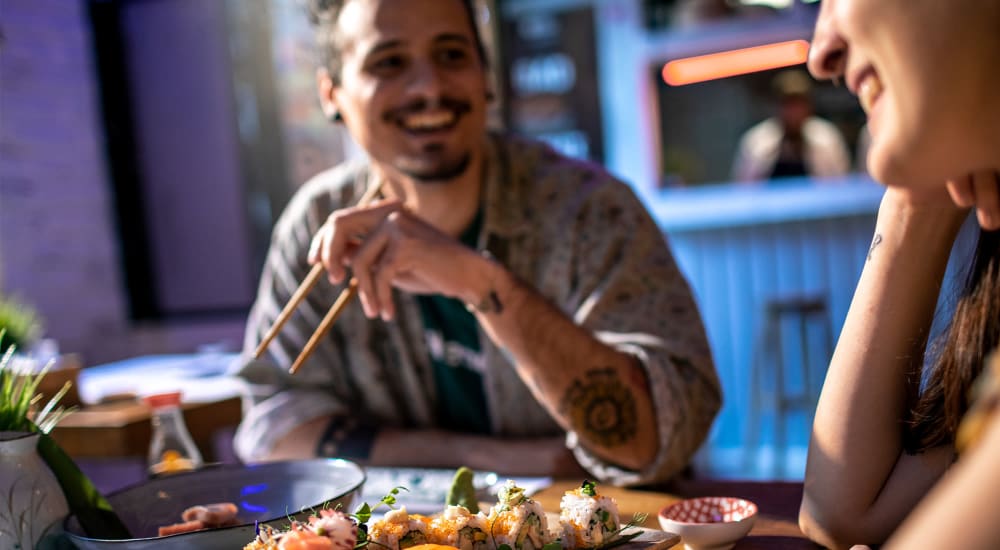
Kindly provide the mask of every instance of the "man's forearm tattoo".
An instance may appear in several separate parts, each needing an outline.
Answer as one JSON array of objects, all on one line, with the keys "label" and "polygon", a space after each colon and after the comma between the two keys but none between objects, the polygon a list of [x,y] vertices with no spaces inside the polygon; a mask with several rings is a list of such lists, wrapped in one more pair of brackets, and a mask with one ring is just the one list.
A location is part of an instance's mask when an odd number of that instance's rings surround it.
[{"label": "man's forearm tattoo", "polygon": [[582,379],[575,380],[564,396],[560,406],[562,412],[568,416],[573,427],[585,437],[607,447],[612,447],[629,441],[637,435],[637,406],[634,396],[627,386],[623,384],[615,370],[610,368],[588,370]]},{"label": "man's forearm tattoo", "polygon": [[873,253],[875,249],[882,241],[882,237],[880,233],[876,233],[873,238],[873,240],[867,255],[867,261],[871,261]]}]

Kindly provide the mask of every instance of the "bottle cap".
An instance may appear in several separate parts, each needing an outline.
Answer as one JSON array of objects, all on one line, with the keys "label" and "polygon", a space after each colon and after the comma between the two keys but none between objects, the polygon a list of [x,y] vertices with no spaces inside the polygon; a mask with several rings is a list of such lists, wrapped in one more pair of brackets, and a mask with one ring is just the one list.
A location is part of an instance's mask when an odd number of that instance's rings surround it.
[{"label": "bottle cap", "polygon": [[155,409],[170,406],[179,406],[181,402],[181,392],[177,391],[173,392],[163,393],[145,396],[143,399],[147,405]]}]

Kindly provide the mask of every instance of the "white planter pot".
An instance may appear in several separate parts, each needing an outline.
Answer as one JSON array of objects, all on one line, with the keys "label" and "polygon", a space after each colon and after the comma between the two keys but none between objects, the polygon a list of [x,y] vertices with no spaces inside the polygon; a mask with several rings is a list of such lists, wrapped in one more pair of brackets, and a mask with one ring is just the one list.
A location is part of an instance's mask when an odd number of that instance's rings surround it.
[{"label": "white planter pot", "polygon": [[0,432],[0,549],[23,550],[36,549],[48,533],[60,530],[58,522],[68,514],[67,502],[55,477],[37,451],[38,434],[22,432]]}]

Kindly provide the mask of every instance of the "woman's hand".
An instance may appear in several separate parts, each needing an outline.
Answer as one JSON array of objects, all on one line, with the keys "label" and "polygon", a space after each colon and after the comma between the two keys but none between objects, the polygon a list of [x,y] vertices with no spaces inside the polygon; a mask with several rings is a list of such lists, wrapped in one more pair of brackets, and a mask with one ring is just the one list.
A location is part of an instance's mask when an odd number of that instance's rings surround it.
[{"label": "woman's hand", "polygon": [[1000,229],[1000,174],[993,171],[981,171],[956,180],[947,182],[947,188],[950,195],[955,204],[964,208],[975,207],[978,222],[984,230],[993,230]]}]

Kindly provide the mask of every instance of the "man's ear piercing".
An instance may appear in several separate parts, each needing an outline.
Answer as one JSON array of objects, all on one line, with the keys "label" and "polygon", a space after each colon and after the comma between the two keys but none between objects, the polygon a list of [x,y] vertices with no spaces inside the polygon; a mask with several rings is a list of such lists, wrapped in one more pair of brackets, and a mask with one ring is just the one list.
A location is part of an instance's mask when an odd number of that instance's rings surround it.
[{"label": "man's ear piercing", "polygon": [[328,114],[327,115],[327,119],[331,122],[335,123],[339,123],[343,121],[343,118],[339,111],[334,111]]}]

